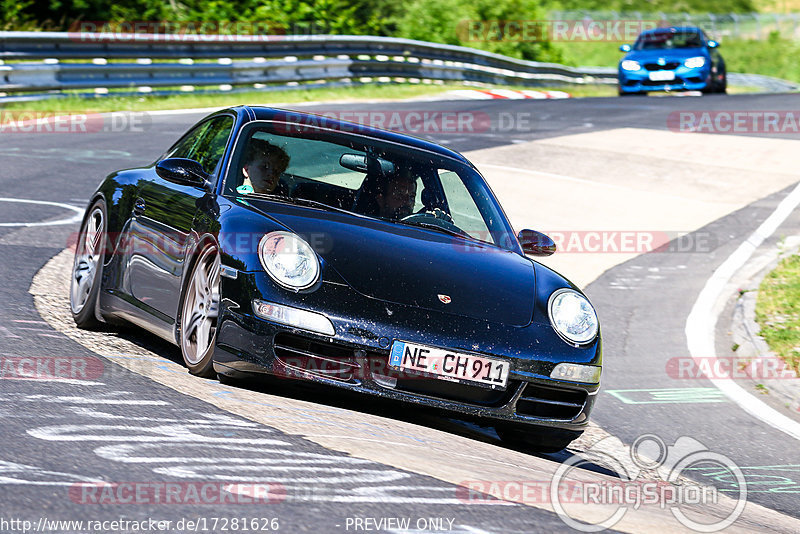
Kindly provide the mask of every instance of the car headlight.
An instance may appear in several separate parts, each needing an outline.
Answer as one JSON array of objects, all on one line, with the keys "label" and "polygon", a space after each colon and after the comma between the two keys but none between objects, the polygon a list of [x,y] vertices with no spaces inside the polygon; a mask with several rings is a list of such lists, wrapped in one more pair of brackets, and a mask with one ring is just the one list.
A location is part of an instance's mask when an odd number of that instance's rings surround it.
[{"label": "car headlight", "polygon": [[549,299],[548,308],[551,324],[558,333],[568,341],[577,344],[582,344],[590,342],[596,337],[598,330],[598,319],[594,309],[586,297],[571,289],[561,289],[554,292]]},{"label": "car headlight", "polygon": [[318,258],[314,251],[305,241],[295,234],[284,231],[277,231],[266,234],[259,242],[259,254],[260,260],[267,273],[280,285],[296,291],[310,287],[317,281],[320,269]]},{"label": "car headlight", "polygon": [[693,57],[689,58],[684,61],[684,65],[688,68],[700,68],[704,66],[706,61],[704,57],[699,56],[697,57]]},{"label": "car headlight", "polygon": [[636,71],[641,69],[641,65],[637,61],[631,60],[625,60],[621,62],[621,69],[628,71]]}]

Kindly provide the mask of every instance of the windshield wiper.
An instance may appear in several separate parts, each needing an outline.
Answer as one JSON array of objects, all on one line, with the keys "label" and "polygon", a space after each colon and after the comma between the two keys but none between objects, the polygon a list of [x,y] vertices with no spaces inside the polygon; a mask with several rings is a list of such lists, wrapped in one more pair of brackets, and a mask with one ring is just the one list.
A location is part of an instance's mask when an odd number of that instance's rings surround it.
[{"label": "windshield wiper", "polygon": [[296,205],[300,205],[320,208],[325,210],[338,212],[361,216],[361,215],[339,207],[313,200],[300,197],[293,197],[285,195],[281,195],[268,193],[249,193],[247,197],[265,198],[270,200],[283,201]]},{"label": "windshield wiper", "polygon": [[486,242],[473,237],[462,230],[454,230],[435,224],[423,221],[395,221],[395,222],[406,225],[420,227],[427,229],[436,230],[449,235],[481,243],[485,243]]}]

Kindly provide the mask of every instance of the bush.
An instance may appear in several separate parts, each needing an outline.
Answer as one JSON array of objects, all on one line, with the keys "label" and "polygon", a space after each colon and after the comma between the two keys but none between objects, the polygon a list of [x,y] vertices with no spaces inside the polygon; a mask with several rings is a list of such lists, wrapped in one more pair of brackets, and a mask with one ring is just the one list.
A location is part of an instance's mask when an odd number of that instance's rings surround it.
[{"label": "bush", "polygon": [[563,59],[560,48],[554,47],[548,40],[519,39],[517,35],[510,36],[503,33],[502,26],[491,26],[490,22],[505,21],[538,21],[544,18],[542,10],[537,0],[412,0],[407,6],[398,21],[397,30],[398,36],[446,44],[467,46],[522,59],[541,61],[558,62]]}]

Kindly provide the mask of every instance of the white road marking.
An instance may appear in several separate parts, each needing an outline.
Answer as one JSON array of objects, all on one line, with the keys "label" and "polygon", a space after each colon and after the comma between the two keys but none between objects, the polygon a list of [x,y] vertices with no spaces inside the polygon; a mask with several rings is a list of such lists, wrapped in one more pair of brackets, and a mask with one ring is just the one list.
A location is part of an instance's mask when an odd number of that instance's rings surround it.
[{"label": "white road marking", "polygon": [[[98,483],[101,480],[82,476],[77,474],[45,470],[39,467],[0,460],[0,484],[40,485],[53,486],[71,486],[78,482]],[[40,478],[45,480],[31,480],[31,478]],[[62,481],[53,479],[67,479]]]},{"label": "white road marking", "polygon": [[58,403],[83,404],[123,405],[140,405],[165,406],[170,403],[159,400],[134,400],[116,399],[63,396],[52,397],[43,395],[30,395],[23,400],[28,401],[38,401]]},{"label": "white road marking", "polygon": [[11,338],[15,338],[19,339],[21,337],[9,332],[11,331],[7,328],[2,326],[0,326],[0,334],[1,334],[5,337]]},{"label": "white road marking", "polygon": [[3,380],[18,380],[38,382],[55,382],[65,384],[88,386],[106,385],[104,382],[99,382],[75,379],[53,378],[40,378],[18,377],[2,377]]},{"label": "white road marking", "polygon": [[[800,184],[798,184],[751,236],[738,247],[714,272],[701,291],[686,321],[685,332],[690,353],[699,366],[701,360],[716,359],[715,344],[715,329],[718,316],[714,306],[722,296],[727,284],[738,270],[747,262],[755,251],[786,219],[800,204]],[[782,414],[748,392],[731,379],[709,378],[712,384],[747,412],[764,422],[796,439],[800,440],[800,423]]]},{"label": "white road marking", "polygon": [[23,199],[4,197],[0,197],[0,202],[22,203],[53,206],[76,212],[73,216],[69,218],[59,219],[54,221],[34,222],[25,222],[13,223],[15,222],[0,223],[0,227],[27,227],[48,226],[72,224],[81,221],[84,213],[84,209],[64,203],[47,201]]}]

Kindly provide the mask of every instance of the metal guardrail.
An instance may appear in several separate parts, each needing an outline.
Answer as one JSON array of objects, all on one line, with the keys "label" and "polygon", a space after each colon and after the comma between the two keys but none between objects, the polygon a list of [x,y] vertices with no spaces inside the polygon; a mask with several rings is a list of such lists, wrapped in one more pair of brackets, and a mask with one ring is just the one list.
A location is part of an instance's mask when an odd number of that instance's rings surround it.
[{"label": "metal guardrail", "polygon": [[69,90],[195,86],[256,86],[270,84],[333,82],[435,80],[535,86],[559,84],[615,84],[617,79],[614,69],[583,69],[554,64],[520,60],[471,48],[396,38],[361,36],[338,36],[178,35],[30,32],[0,32],[0,93],[15,93]]},{"label": "metal guardrail", "polygon": [[[616,68],[594,67],[573,68],[557,64],[525,61],[471,48],[397,38],[361,36],[337,36],[179,35],[31,32],[0,32],[0,98],[50,97],[64,91],[90,91],[92,95],[121,90],[152,92],[154,87],[189,91],[199,87],[229,90],[233,87],[267,89],[303,83],[312,86],[395,81],[417,82],[434,80],[529,86],[602,84],[613,85],[617,83]],[[794,91],[798,85],[774,78],[730,73],[730,82],[759,87],[767,91]]]}]

